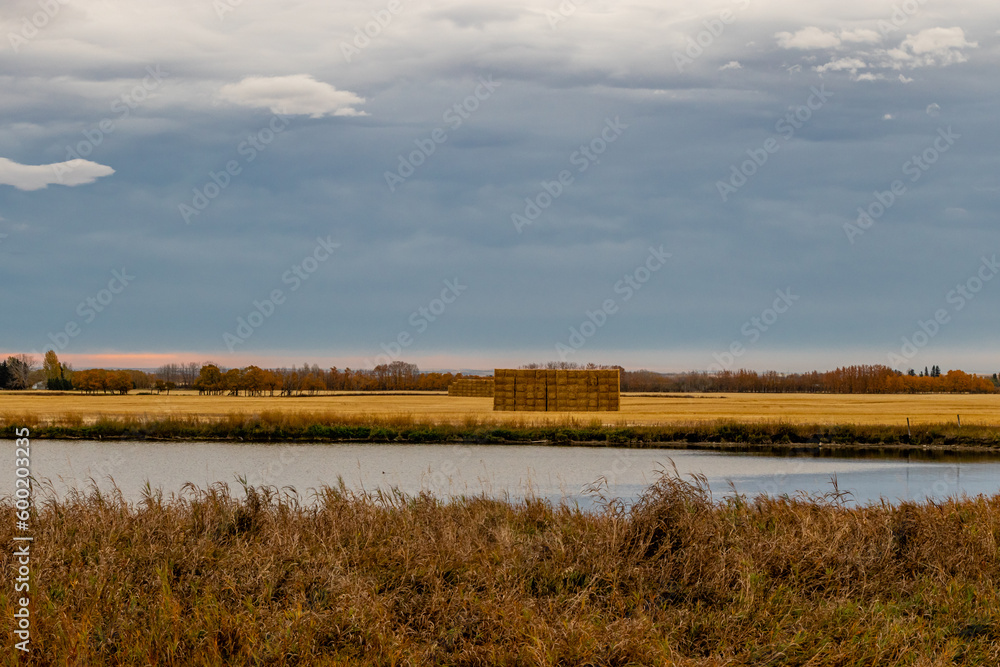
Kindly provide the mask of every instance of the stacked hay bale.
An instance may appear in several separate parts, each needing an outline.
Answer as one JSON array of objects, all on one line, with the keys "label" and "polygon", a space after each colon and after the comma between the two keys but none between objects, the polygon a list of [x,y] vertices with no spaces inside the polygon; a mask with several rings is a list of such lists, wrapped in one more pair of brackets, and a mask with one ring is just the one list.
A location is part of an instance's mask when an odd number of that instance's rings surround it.
[{"label": "stacked hay bale", "polygon": [[577,408],[577,392],[575,384],[575,379],[570,377],[569,371],[563,370],[556,370],[556,382],[554,396],[551,409],[555,411],[575,411]]},{"label": "stacked hay bale", "polygon": [[534,370],[530,371],[531,374],[530,381],[526,371],[520,370],[512,370],[513,377],[512,381],[515,393],[514,408],[515,411],[526,411],[534,409]]},{"label": "stacked hay bale", "polygon": [[545,411],[547,407],[547,371],[530,369],[531,370],[519,369],[514,371],[514,411]]},{"label": "stacked hay bale", "polygon": [[620,411],[620,375],[617,369],[598,371],[598,410]]},{"label": "stacked hay bale", "polygon": [[545,376],[546,400],[544,410],[549,411],[554,411],[555,409],[557,392],[556,388],[557,376],[557,370],[544,370]]},{"label": "stacked hay bale", "polygon": [[448,387],[448,396],[475,397],[494,397],[494,380],[491,378],[464,378],[453,381]]},{"label": "stacked hay bale", "polygon": [[495,374],[494,411],[618,411],[620,407],[620,383],[618,370],[550,370],[496,369]]},{"label": "stacked hay bale", "polygon": [[516,371],[512,370],[496,369],[494,376],[494,411],[511,411],[515,410],[515,381]]}]

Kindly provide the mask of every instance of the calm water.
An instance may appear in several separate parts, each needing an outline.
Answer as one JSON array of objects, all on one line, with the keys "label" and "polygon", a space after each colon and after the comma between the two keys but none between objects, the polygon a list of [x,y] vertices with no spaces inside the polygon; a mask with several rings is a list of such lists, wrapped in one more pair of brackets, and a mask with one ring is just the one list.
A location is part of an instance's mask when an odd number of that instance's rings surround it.
[{"label": "calm water", "polygon": [[[239,477],[250,483],[294,488],[305,495],[312,489],[336,484],[339,475],[350,489],[371,491],[396,487],[411,494],[425,490],[440,496],[486,493],[493,496],[521,497],[530,494],[557,502],[564,498],[590,507],[594,499],[585,489],[601,478],[607,479],[610,495],[633,500],[673,461],[681,475],[704,474],[717,497],[731,493],[730,482],[740,494],[769,494],[822,493],[831,491],[834,476],[841,491],[851,491],[856,502],[929,498],[1000,493],[1000,457],[952,456],[930,461],[923,454],[908,458],[784,456],[661,449],[651,450],[553,446],[333,444],[329,445],[234,444],[211,442],[119,442],[34,440],[31,449],[31,471],[36,480],[48,480],[59,495],[71,488],[87,489],[93,480],[103,490],[117,484],[128,499],[138,499],[146,482],[170,495],[189,482],[201,487],[222,481],[237,489]],[[5,440],[0,445],[8,461],[8,474],[0,474],[0,497],[13,493],[13,441]]]}]

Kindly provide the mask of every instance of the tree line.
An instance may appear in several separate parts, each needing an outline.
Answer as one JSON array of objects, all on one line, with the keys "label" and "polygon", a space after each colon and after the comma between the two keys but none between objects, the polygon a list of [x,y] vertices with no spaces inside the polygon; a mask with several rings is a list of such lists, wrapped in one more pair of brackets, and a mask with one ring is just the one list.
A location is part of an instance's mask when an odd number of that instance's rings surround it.
[{"label": "tree line", "polygon": [[207,364],[201,367],[197,377],[191,386],[202,394],[229,395],[291,395],[314,394],[321,391],[390,391],[413,390],[420,391],[445,390],[454,380],[466,377],[459,373],[421,372],[415,364],[399,361],[388,364],[381,364],[370,370],[332,367],[324,370],[317,365],[305,365],[301,368],[263,369],[254,365],[243,368],[225,369],[215,364]]},{"label": "tree line", "polygon": [[621,366],[561,362],[535,363],[520,366],[526,369],[570,370],[575,369],[618,369],[620,373],[620,388],[622,392],[654,392],[673,393],[696,392],[741,393],[989,393],[1000,391],[1000,378],[996,373],[990,378],[955,370],[942,374],[940,367],[935,365],[918,372],[911,368],[906,374],[883,365],[855,365],[837,368],[833,371],[783,374],[775,371],[758,372],[749,370],[668,374],[645,370],[627,371]]},{"label": "tree line", "polygon": [[253,365],[242,368],[229,368],[213,363],[165,364],[152,373],[138,370],[104,369],[73,370],[69,365],[60,362],[56,353],[51,350],[46,353],[42,366],[30,355],[11,356],[0,363],[0,389],[19,390],[29,389],[41,383],[49,390],[78,390],[87,393],[124,394],[133,389],[170,393],[174,389],[196,389],[202,394],[249,395],[293,395],[314,394],[321,391],[390,391],[409,390],[444,391],[454,380],[465,377],[460,373],[421,372],[415,364],[400,361],[379,365],[372,369],[331,368],[325,369],[316,364],[305,364],[301,367],[266,369]]},{"label": "tree line", "polygon": [[[30,355],[14,355],[0,362],[0,389],[23,390],[42,384],[50,390],[77,390],[89,393],[125,394],[134,389],[168,393],[177,388],[198,390],[201,394],[230,395],[292,395],[315,394],[322,391],[443,391],[456,379],[468,377],[458,373],[421,372],[415,364],[399,361],[379,365],[372,369],[322,368],[316,364],[287,368],[264,369],[254,365],[241,368],[230,368],[214,363],[167,364],[150,373],[141,370],[93,369],[74,371],[71,366],[60,362],[55,352],[49,349],[41,365]],[[782,374],[775,371],[728,370],[716,373],[700,372],[668,374],[646,370],[626,371],[622,366],[553,362],[520,366],[529,369],[619,369],[622,392],[845,393],[991,393],[1000,391],[1000,379],[997,374],[987,377],[952,369],[943,374],[937,364],[918,372],[912,369],[904,373],[882,365],[857,365],[840,367],[832,371]]]},{"label": "tree line", "polygon": [[773,371],[760,372],[743,370],[714,373],[687,373],[668,375],[645,370],[623,372],[621,383],[622,391],[637,392],[663,392],[844,393],[991,393],[1000,391],[1000,380],[995,373],[991,378],[967,373],[960,370],[949,370],[945,375],[935,366],[936,372],[901,372],[883,365],[855,365],[838,368],[832,371],[783,374]]}]

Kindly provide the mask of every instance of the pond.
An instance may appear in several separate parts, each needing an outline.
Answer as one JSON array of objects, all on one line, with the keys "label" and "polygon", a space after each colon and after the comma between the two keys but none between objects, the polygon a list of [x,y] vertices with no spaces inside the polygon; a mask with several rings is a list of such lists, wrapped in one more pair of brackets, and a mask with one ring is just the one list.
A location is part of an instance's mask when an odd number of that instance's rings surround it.
[{"label": "pond", "polygon": [[[88,489],[92,483],[106,491],[117,485],[128,500],[138,500],[147,482],[167,495],[178,492],[187,482],[202,488],[221,481],[238,490],[241,479],[251,484],[293,488],[308,499],[310,491],[342,480],[349,489],[373,491],[397,488],[410,495],[426,491],[442,497],[480,494],[516,498],[532,495],[556,502],[566,500],[587,508],[594,504],[593,484],[604,479],[603,495],[633,501],[665,470],[675,466],[681,476],[704,475],[717,498],[736,492],[750,496],[831,492],[834,482],[857,503],[933,499],[1000,492],[1000,455],[949,455],[933,452],[852,454],[827,449],[819,456],[809,452],[788,455],[671,449],[640,449],[533,445],[267,444],[204,442],[105,441],[36,440],[31,446],[31,474],[61,495],[71,488]],[[9,474],[0,475],[0,497],[14,493],[13,440],[4,440],[2,446],[10,462]]]}]

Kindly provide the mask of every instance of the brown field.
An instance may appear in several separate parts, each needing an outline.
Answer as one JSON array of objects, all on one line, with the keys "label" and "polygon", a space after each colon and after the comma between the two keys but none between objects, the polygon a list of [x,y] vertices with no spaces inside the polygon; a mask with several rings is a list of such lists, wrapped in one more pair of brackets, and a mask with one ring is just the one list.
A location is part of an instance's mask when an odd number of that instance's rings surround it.
[{"label": "brown field", "polygon": [[810,394],[732,394],[662,395],[622,394],[620,412],[545,413],[537,412],[492,412],[492,398],[450,397],[442,393],[378,395],[339,394],[293,397],[200,396],[195,392],[175,391],[168,395],[108,395],[58,394],[47,392],[0,392],[0,416],[32,415],[45,422],[70,420],[89,422],[100,416],[187,417],[219,418],[232,413],[255,414],[264,411],[337,414],[354,417],[384,417],[405,416],[421,422],[462,424],[468,422],[518,424],[561,422],[571,418],[586,424],[598,418],[607,425],[691,424],[727,420],[742,422],[781,422],[797,424],[869,424],[904,425],[908,416],[913,424],[954,423],[960,414],[963,425],[1000,425],[1000,394],[932,394],[904,395]]}]

